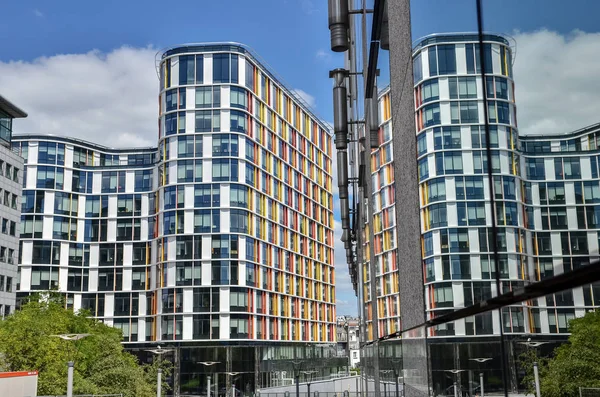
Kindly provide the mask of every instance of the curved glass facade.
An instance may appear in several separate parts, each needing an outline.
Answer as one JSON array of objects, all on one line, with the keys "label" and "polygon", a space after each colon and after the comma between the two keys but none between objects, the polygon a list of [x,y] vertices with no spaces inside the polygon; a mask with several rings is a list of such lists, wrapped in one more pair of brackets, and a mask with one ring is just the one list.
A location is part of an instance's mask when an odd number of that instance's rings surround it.
[{"label": "curved glass facade", "polygon": [[[428,319],[514,289],[582,266],[598,255],[600,224],[597,220],[597,204],[600,200],[599,158],[600,126],[593,125],[578,131],[550,137],[518,135],[510,43],[500,36],[485,35],[484,51],[492,163],[487,163],[483,86],[479,64],[479,47],[476,35],[462,35],[437,35],[419,42],[413,55],[415,112],[419,185],[424,294]],[[409,277],[398,271],[396,239],[395,211],[392,136],[389,87],[379,94],[380,146],[372,155],[374,198],[374,227],[380,337],[399,330],[399,308],[398,277]],[[490,312],[430,329],[428,337],[479,336],[500,334],[500,325],[506,334],[567,334],[569,320],[600,304],[600,290],[595,284],[582,287],[503,309],[502,325],[497,316]],[[488,167],[492,167],[502,291],[496,289],[491,226],[492,212],[490,191],[487,177]],[[363,294],[370,300],[368,266],[364,266]]]},{"label": "curved glass facade", "polygon": [[113,149],[74,139],[41,135],[14,136],[13,147],[25,160],[23,196],[21,210],[21,221],[18,296],[23,297],[30,293],[57,290],[65,294],[67,308],[86,309],[106,323],[122,329],[125,342],[153,340],[154,314],[152,310],[154,297],[151,286],[153,268],[151,258],[154,235],[156,169],[155,168],[156,148],[138,149]]},{"label": "curved glass facade", "polygon": [[[531,274],[527,262],[518,145],[511,52],[508,42],[500,36],[489,35],[485,36],[486,82],[492,154],[492,164],[487,163],[483,87],[479,58],[479,46],[476,35],[438,35],[418,43],[413,54],[415,112],[419,182],[424,289],[427,318],[432,318],[490,297],[496,294],[492,236],[490,195],[487,177],[488,165],[493,168],[500,267],[503,292],[523,285]],[[395,212],[391,109],[389,88],[379,93],[380,147],[373,151],[372,160],[374,195],[374,219],[375,253],[377,258],[378,304],[381,336],[400,330],[398,277],[403,277],[397,264],[396,235]],[[498,317],[488,313],[475,319],[462,320],[430,330],[432,336],[489,335],[499,333]],[[527,330],[531,318],[522,305],[505,309],[504,332],[521,333]],[[368,283],[368,267],[363,272]],[[370,296],[368,287],[363,296]]]},{"label": "curved glass facade", "polygon": [[[517,145],[516,112],[512,74],[511,50],[505,39],[488,36],[483,49],[486,68],[486,82],[482,81],[480,73],[480,50],[476,34],[457,42],[451,37],[439,37],[433,42],[427,39],[414,54],[415,102],[417,133],[417,157],[420,183],[422,248],[427,316],[431,318],[521,286],[528,277],[525,253]],[[499,333],[499,325],[491,312],[485,316],[459,321],[431,330],[434,336],[463,335],[486,335]],[[490,190],[487,177],[488,167],[492,167],[498,234],[497,242],[503,291],[496,291],[491,220]],[[504,329],[506,333],[526,331],[523,307],[506,308]],[[490,127],[491,165],[487,162],[483,83],[487,89],[488,119]]]},{"label": "curved glass facade", "polygon": [[25,157],[19,292],[21,298],[32,292],[56,289],[66,294],[68,307],[87,309],[107,323],[123,329],[125,342],[162,341],[278,341],[335,342],[335,300],[333,252],[332,139],[326,126],[254,59],[250,51],[239,45],[196,45],[171,48],[160,59],[159,135],[157,148],[139,149],[113,149],[74,139],[37,135],[15,137],[13,147]]},{"label": "curved glass facade", "polygon": [[[598,257],[600,230],[600,181],[598,170],[600,135],[600,125],[594,125],[572,133],[554,137],[540,136],[529,136],[521,137],[524,212],[528,247],[531,279],[537,281],[570,271],[587,264]],[[597,283],[574,288],[561,293],[538,298],[531,309],[531,333],[554,334],[567,334],[569,320],[583,316],[586,311],[596,309],[600,304],[600,287]]]},{"label": "curved glass facade", "polygon": [[[331,184],[331,138],[322,125],[257,63],[242,46],[195,46],[175,47],[165,52],[160,63],[161,77],[157,211],[158,217],[157,263],[159,271],[156,287],[162,297],[162,339],[248,339],[294,341],[334,341],[334,305],[333,226]],[[180,302],[190,302],[188,310]]]}]

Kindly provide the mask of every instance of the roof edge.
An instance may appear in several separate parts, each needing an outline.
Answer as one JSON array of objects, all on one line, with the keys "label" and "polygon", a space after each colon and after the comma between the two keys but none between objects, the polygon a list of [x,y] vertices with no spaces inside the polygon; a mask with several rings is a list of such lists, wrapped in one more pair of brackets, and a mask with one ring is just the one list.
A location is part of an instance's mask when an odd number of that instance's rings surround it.
[{"label": "roof edge", "polygon": [[24,118],[28,116],[28,114],[24,111],[15,105],[7,99],[0,95],[0,109],[3,110],[8,113],[11,117],[16,118]]}]

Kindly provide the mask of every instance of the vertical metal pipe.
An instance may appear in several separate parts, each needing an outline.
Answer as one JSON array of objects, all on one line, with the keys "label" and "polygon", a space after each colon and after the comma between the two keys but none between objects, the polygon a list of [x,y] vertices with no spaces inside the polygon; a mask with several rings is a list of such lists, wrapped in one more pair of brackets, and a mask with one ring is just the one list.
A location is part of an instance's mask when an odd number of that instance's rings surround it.
[{"label": "vertical metal pipe", "polygon": [[459,397],[458,390],[458,385],[456,381],[455,381],[453,385],[454,395],[454,397]]},{"label": "vertical metal pipe", "polygon": [[480,396],[483,397],[484,397],[484,376],[482,372],[479,374],[480,382]]},{"label": "vertical metal pipe", "polygon": [[211,385],[211,376],[209,375],[207,375],[207,389],[206,394],[207,392],[207,397],[210,397],[211,393],[211,389],[210,391]]},{"label": "vertical metal pipe", "polygon": [[68,365],[68,369],[67,390],[67,397],[72,397],[73,395],[73,386],[74,366],[74,362],[69,360]]},{"label": "vertical metal pipe", "polygon": [[539,376],[538,363],[536,362],[533,363],[534,376],[536,393],[536,397],[540,397],[540,387]]},{"label": "vertical metal pipe", "polygon": [[328,7],[329,25],[331,41],[331,49],[335,52],[343,52],[347,50],[349,42],[348,37],[348,23],[349,15],[348,4],[346,0],[328,0]]},{"label": "vertical metal pipe", "polygon": [[157,397],[161,397],[162,393],[162,370],[160,367],[157,372]]}]

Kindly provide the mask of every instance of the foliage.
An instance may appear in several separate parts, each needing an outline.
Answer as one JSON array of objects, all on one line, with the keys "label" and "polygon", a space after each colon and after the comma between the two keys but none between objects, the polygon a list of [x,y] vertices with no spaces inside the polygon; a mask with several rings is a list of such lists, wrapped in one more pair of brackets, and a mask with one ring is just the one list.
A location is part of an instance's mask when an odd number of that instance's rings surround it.
[{"label": "foliage", "polygon": [[[120,330],[111,327],[89,317],[89,313],[83,312],[76,313],[64,308],[64,300],[60,295],[53,293],[33,298],[17,311],[0,323],[0,354],[3,358],[3,370],[14,371],[38,370],[38,395],[60,395],[66,393],[67,361],[74,361],[74,394],[116,394],[123,393],[124,397],[152,397],[156,395],[156,377],[158,364],[148,365],[140,365],[136,357],[124,351],[121,344],[122,334]],[[91,335],[78,341],[66,341],[54,336],[66,333],[86,333]],[[163,361],[162,366],[168,365]]]},{"label": "foliage", "polygon": [[538,368],[540,377],[544,375],[546,371],[548,360],[548,358],[539,356],[536,349],[529,348],[518,357],[518,366],[525,374],[521,383],[526,390],[528,395],[530,394],[535,395],[535,385],[533,367],[534,362],[538,362]]},{"label": "foliage", "polygon": [[600,387],[600,340],[600,311],[586,313],[584,317],[572,320],[569,325],[570,336],[568,342],[556,348],[554,358],[549,361],[541,376],[541,395],[545,397],[572,397],[579,396],[579,387]]}]

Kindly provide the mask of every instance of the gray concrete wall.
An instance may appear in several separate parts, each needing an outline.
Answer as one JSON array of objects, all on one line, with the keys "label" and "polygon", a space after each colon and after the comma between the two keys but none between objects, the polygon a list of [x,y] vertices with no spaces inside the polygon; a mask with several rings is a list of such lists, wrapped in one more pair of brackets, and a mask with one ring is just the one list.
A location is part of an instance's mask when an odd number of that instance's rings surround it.
[{"label": "gray concrete wall", "polygon": [[[398,255],[400,274],[399,282],[401,327],[405,330],[423,323],[425,319],[424,293],[420,235],[419,196],[419,186],[416,155],[417,151],[414,104],[414,88],[412,62],[412,45],[410,7],[409,0],[387,1],[390,44],[390,77],[395,187],[395,201],[402,204],[396,206],[396,214]],[[407,397],[426,395],[428,380],[428,362],[425,333],[410,339],[404,339],[403,348],[403,366],[412,376],[406,379],[407,386],[406,393]]]}]

